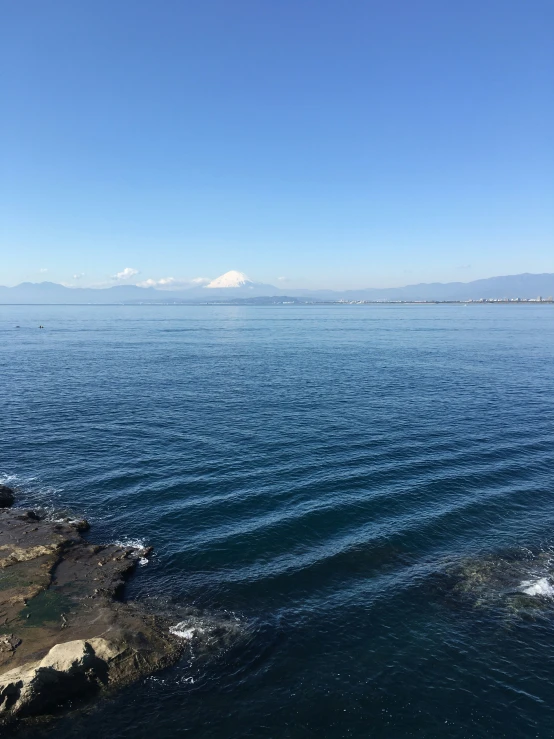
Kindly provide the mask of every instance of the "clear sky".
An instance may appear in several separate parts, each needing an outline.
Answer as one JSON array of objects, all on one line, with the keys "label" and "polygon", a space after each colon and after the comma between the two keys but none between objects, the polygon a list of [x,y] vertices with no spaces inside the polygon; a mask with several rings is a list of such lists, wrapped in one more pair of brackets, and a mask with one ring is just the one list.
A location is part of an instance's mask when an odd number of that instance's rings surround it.
[{"label": "clear sky", "polygon": [[0,127],[0,284],[46,280],[85,285],[168,278],[186,281],[237,269],[258,281],[294,287],[354,287],[391,286],[423,281],[469,280],[499,274],[554,271],[554,2],[548,0],[35,0],[2,0],[0,41],[3,76]]}]

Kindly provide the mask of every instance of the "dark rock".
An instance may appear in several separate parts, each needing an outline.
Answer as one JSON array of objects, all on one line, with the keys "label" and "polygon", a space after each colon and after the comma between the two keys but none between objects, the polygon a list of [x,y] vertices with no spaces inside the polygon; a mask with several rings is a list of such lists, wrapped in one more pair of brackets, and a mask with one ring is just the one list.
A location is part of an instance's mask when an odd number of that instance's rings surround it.
[{"label": "dark rock", "polygon": [[17,517],[21,520],[39,521],[41,520],[41,516],[34,511],[32,510],[27,510],[19,516]]},{"label": "dark rock", "polygon": [[10,507],[14,503],[15,497],[14,491],[9,487],[0,483],[0,508],[5,508]]},{"label": "dark rock", "polygon": [[160,604],[121,600],[125,580],[138,564],[144,564],[152,548],[116,544],[92,544],[80,534],[89,527],[86,521],[35,513],[24,509],[0,509],[0,735],[6,726],[21,721],[45,721],[65,707],[119,688],[175,662],[187,649],[206,657],[228,648],[238,635],[239,623],[206,617],[195,610],[177,611],[159,608]]},{"label": "dark rock", "polygon": [[80,520],[43,518],[29,510],[0,510],[0,612],[3,622],[0,637],[0,725],[30,716],[42,716],[68,701],[123,686],[176,661],[187,644],[172,633],[170,621],[135,604],[118,601],[126,578],[146,554],[143,549],[115,544],[92,545],[80,536],[87,523]]}]

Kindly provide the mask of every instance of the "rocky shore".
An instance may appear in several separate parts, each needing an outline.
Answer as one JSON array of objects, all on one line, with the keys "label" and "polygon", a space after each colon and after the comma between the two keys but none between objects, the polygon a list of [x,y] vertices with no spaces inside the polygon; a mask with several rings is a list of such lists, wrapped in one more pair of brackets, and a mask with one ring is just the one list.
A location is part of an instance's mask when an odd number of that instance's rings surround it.
[{"label": "rocky shore", "polygon": [[13,725],[24,719],[25,723],[56,714],[67,707],[130,683],[176,661],[187,646],[187,641],[170,631],[173,622],[135,602],[123,602],[121,596],[125,580],[141,559],[148,556],[149,550],[114,544],[94,546],[81,536],[89,527],[86,521],[63,519],[55,520],[35,511],[10,507],[14,500],[13,490],[0,485],[0,725]]}]

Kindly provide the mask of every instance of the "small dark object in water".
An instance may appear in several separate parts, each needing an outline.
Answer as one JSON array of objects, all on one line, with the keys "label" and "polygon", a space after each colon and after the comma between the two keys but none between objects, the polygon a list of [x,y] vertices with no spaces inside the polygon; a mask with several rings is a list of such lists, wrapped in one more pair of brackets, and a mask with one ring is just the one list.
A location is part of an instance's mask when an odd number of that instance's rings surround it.
[{"label": "small dark object in water", "polygon": [[43,325],[39,325],[39,329],[43,329],[45,327]]}]

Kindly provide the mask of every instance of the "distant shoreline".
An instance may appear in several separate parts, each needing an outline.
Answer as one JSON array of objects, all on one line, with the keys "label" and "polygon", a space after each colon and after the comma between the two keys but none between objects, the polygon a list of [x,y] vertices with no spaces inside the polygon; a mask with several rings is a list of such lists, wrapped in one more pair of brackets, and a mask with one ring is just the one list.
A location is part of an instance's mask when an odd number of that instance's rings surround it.
[{"label": "distant shoreline", "polygon": [[211,306],[258,307],[263,306],[324,306],[335,305],[339,306],[358,305],[385,306],[396,305],[489,305],[494,304],[554,306],[554,300],[550,299],[539,300],[535,299],[512,299],[450,300],[383,300],[367,301],[357,300],[317,301],[296,299],[292,300],[286,300],[250,299],[246,298],[226,301],[169,301],[157,302],[136,301],[105,303],[0,303],[0,306],[65,306],[112,307],[116,306],[143,307],[179,306],[186,307]]}]

